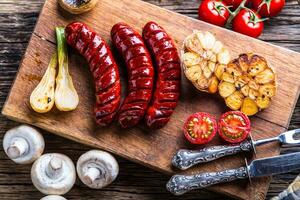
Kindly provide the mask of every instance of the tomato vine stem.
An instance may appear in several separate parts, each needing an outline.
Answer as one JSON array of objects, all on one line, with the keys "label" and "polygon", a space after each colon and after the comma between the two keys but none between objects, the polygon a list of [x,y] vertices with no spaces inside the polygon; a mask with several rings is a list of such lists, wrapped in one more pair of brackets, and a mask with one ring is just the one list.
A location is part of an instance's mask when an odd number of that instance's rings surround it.
[{"label": "tomato vine stem", "polygon": [[[261,18],[261,19],[257,17],[257,16],[254,12],[254,11],[249,8],[246,7],[245,4],[247,1],[248,0],[243,0],[237,9],[232,12],[227,8],[230,14],[230,16],[227,21],[225,26],[226,28],[230,28],[230,25],[232,21],[241,10],[244,9],[248,10],[251,14],[250,18],[250,22],[254,23],[254,24],[268,20],[270,18]],[[269,10],[269,8],[270,0],[262,0],[264,1],[260,4],[259,9],[260,9],[263,4],[267,4]],[[258,9],[257,14],[259,11]]]},{"label": "tomato vine stem", "polygon": [[230,25],[232,21],[240,11],[241,9],[246,8],[245,5],[247,1],[248,0],[243,0],[237,9],[236,8],[233,12],[228,9],[229,13],[230,13],[230,17],[228,19],[225,26],[226,28],[230,28]]},{"label": "tomato vine stem", "polygon": [[264,4],[265,5],[267,6],[267,10],[270,15],[270,8],[271,0],[263,0],[259,6],[257,10],[257,12],[258,14]]}]

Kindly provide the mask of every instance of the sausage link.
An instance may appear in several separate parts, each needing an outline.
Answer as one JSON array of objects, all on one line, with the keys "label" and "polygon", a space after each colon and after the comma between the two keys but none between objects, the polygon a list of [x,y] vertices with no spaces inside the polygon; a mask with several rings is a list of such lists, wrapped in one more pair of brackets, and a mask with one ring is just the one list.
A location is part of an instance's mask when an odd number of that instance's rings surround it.
[{"label": "sausage link", "polygon": [[84,24],[79,22],[73,22],[66,27],[65,32],[67,41],[70,46],[74,48],[82,55],[83,55],[89,64],[90,70],[92,72],[95,84],[95,89],[96,103],[94,109],[94,113],[96,121],[99,125],[104,126],[110,124],[113,120],[119,108],[121,100],[121,89],[120,78],[117,64],[116,63],[108,46],[104,40]]},{"label": "sausage link", "polygon": [[118,116],[118,120],[121,127],[125,128],[129,128],[137,125],[139,121],[143,118],[145,114],[152,95],[153,83],[154,71],[152,63],[151,56],[146,47],[144,43],[142,38],[137,31],[136,31],[128,25],[124,23],[119,23],[114,25],[111,31],[112,42],[124,59],[128,73],[128,93],[119,111]]},{"label": "sausage link", "polygon": [[179,99],[180,93],[181,71],[180,65],[180,61],[176,47],[172,40],[163,28],[154,22],[148,22],[143,29],[143,38],[146,43],[148,48],[153,55],[155,59],[155,64],[156,70],[158,75],[156,84],[154,94],[149,107],[146,114],[145,118],[147,126],[151,128],[160,128],[164,126],[169,121],[172,114],[177,105]]}]

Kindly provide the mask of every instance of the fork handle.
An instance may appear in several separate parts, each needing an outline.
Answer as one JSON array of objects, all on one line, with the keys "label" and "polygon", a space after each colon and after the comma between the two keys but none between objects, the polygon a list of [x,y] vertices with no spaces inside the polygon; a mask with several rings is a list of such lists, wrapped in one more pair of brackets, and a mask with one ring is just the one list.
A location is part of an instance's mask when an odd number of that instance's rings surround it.
[{"label": "fork handle", "polygon": [[240,152],[245,152],[252,151],[253,149],[251,141],[244,141],[238,145],[232,146],[225,145],[221,146],[214,146],[205,148],[198,150],[188,150],[182,149],[177,152],[174,156],[172,160],[172,165],[182,170],[184,170],[189,168],[197,164],[208,162],[212,161],[225,156],[232,155],[236,154]]},{"label": "fork handle", "polygon": [[166,186],[167,190],[176,195],[181,195],[191,190],[197,189],[201,189],[212,185],[222,183],[234,181],[234,180],[247,178],[248,176],[247,168],[245,167],[240,167],[242,168],[235,169],[231,169],[219,172],[202,173],[193,175],[175,175],[171,177]]}]

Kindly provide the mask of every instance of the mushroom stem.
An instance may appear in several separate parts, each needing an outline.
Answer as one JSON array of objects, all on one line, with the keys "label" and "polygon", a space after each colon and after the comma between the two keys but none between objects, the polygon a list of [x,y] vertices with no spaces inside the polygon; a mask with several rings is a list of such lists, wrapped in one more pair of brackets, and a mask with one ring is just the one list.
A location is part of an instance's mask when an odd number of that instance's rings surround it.
[{"label": "mushroom stem", "polygon": [[52,157],[50,161],[46,170],[47,175],[49,178],[56,179],[59,175],[60,177],[60,175],[62,171],[62,166],[63,164],[61,159],[56,157]]},{"label": "mushroom stem", "polygon": [[10,158],[15,159],[21,156],[26,152],[28,151],[29,147],[29,145],[25,138],[20,137],[16,137],[15,139],[10,145],[7,149],[7,153]]},{"label": "mushroom stem", "polygon": [[31,177],[33,185],[42,193],[48,195],[62,195],[68,192],[73,186],[75,182],[76,178],[76,174],[74,165],[71,159],[63,154],[55,153],[47,154],[42,155],[39,159],[37,159],[34,163],[31,169]]},{"label": "mushroom stem", "polygon": [[106,152],[98,150],[91,150],[81,155],[77,162],[77,172],[80,179],[84,184],[91,188],[95,189],[99,189],[105,187],[113,182],[116,178],[119,172],[119,167],[117,162],[114,157],[110,154]]},{"label": "mushroom stem", "polygon": [[21,125],[7,131],[4,136],[3,139],[3,149],[9,158],[13,160],[15,163],[22,164],[29,164],[33,162],[38,158],[40,157],[43,152],[45,144],[43,136],[34,128],[30,126],[26,125]]},{"label": "mushroom stem", "polygon": [[84,175],[84,179],[88,182],[86,183],[92,184],[101,174],[100,170],[99,169],[94,167],[90,167],[86,172]]}]

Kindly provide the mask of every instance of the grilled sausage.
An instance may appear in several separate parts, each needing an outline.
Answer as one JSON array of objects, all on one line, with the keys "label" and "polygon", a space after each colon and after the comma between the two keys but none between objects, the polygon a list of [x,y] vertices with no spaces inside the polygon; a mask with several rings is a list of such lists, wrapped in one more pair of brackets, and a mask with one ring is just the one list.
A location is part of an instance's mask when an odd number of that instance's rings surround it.
[{"label": "grilled sausage", "polygon": [[135,126],[144,116],[146,111],[152,95],[153,83],[154,72],[151,57],[139,33],[132,28],[128,25],[124,23],[119,23],[114,25],[111,31],[112,42],[119,52],[123,57],[125,61],[128,74],[128,93],[119,111],[118,116],[118,120],[120,125],[124,128],[129,128]]},{"label": "grilled sausage", "polygon": [[180,61],[176,47],[173,42],[164,29],[154,22],[147,23],[143,29],[143,38],[146,43],[148,48],[153,55],[155,62],[156,71],[158,75],[155,88],[154,94],[150,105],[148,109],[145,117],[147,126],[151,128],[160,128],[164,126],[170,119],[170,117],[174,110],[176,106],[179,99],[180,93],[181,72]]},{"label": "grilled sausage", "polygon": [[98,35],[90,29],[84,24],[79,22],[73,22],[66,27],[65,31],[67,42],[70,46],[74,48],[82,55],[83,55],[89,64],[90,70],[92,72],[95,84],[96,102],[94,110],[96,121],[99,125],[104,126],[110,124],[113,120],[119,108],[121,99],[121,91],[120,78],[119,74],[118,67],[106,42]]}]

